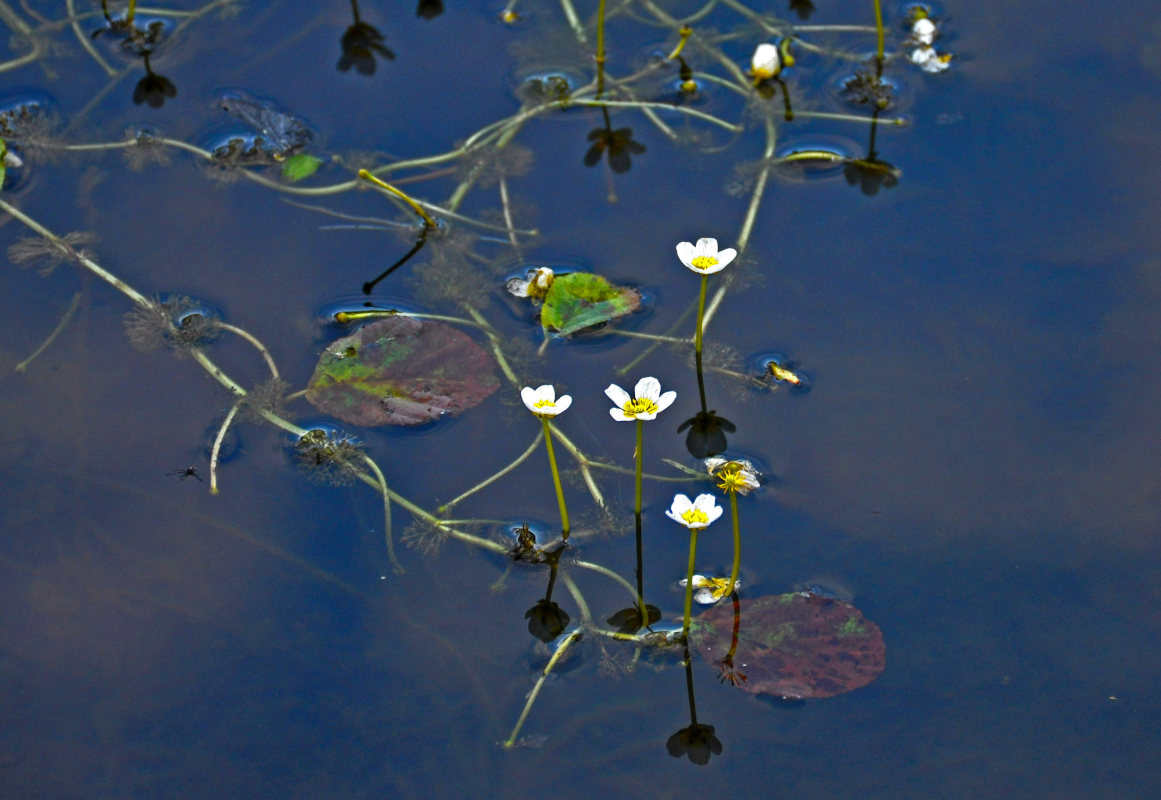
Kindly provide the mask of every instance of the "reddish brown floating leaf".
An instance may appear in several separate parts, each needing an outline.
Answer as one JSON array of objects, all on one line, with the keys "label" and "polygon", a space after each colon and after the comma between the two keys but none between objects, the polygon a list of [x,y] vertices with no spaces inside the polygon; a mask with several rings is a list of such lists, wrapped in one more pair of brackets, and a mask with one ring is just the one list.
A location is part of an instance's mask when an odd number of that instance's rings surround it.
[{"label": "reddish brown floating leaf", "polygon": [[[881,631],[856,608],[847,602],[805,592],[740,600],[740,628],[733,663],[747,678],[736,684],[748,692],[793,699],[832,696],[868,685],[880,675],[885,665],[885,648]],[[733,603],[721,603],[704,612],[691,624],[691,638],[707,662],[719,670],[730,649],[735,620]]]},{"label": "reddish brown floating leaf", "polygon": [[399,316],[376,322],[332,343],[322,354],[307,388],[306,399],[321,411],[355,426],[416,425],[459,413],[482,402],[498,388],[500,382],[492,370],[492,357],[466,334],[446,324]]}]

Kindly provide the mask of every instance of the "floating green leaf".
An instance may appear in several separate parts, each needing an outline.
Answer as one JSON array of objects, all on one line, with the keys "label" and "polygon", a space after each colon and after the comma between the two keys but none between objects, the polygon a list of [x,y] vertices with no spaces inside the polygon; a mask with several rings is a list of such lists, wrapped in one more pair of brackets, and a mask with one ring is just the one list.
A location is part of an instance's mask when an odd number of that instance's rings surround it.
[{"label": "floating green leaf", "polygon": [[569,273],[555,276],[547,292],[541,312],[541,321],[545,331],[568,335],[602,324],[635,311],[640,307],[641,294],[635,289],[612,286],[604,277],[589,273]]},{"label": "floating green leaf", "polygon": [[[734,675],[731,682],[749,692],[788,698],[828,697],[867,685],[880,675],[885,665],[885,647],[880,629],[849,603],[809,592],[794,593],[740,600],[737,620],[738,634],[733,654]],[[691,626],[691,637],[708,662],[719,668],[734,644],[735,611],[732,603],[720,603],[699,616]]]},{"label": "floating green leaf", "polygon": [[291,182],[296,182],[306,178],[316,172],[323,162],[314,156],[304,153],[299,153],[290,157],[283,163],[282,178]]},{"label": "floating green leaf", "polygon": [[366,325],[350,336],[335,341],[323,352],[307,388],[306,399],[321,411],[355,426],[418,425],[459,413],[484,401],[499,385],[490,355],[466,334],[446,324],[399,316]]}]

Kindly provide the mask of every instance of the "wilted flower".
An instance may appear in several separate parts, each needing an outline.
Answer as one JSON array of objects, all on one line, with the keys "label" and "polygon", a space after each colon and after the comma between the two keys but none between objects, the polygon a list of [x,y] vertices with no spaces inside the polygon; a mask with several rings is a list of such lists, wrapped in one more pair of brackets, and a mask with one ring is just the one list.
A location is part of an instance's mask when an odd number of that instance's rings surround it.
[{"label": "wilted flower", "polygon": [[735,249],[729,248],[719,251],[716,238],[700,238],[695,245],[688,242],[681,242],[676,245],[678,257],[685,266],[695,272],[705,275],[712,274],[720,271],[732,262],[738,253]]},{"label": "wilted flower", "polygon": [[[693,598],[696,602],[707,605],[714,604],[728,595],[731,590],[729,578],[708,577],[695,573],[692,578],[692,585],[695,590]],[[735,580],[733,589],[740,588],[741,580]],[[683,579],[679,582],[682,587],[687,586],[687,581]]]},{"label": "wilted flower", "polygon": [[685,495],[680,493],[675,496],[670,508],[666,510],[667,516],[691,529],[698,529],[705,528],[721,516],[723,509],[716,504],[715,496],[708,494],[700,494],[692,501]]},{"label": "wilted flower", "polygon": [[554,271],[548,267],[537,267],[527,271],[525,278],[512,278],[507,282],[506,287],[509,293],[518,297],[529,297],[541,301],[546,295],[554,279]]},{"label": "wilted flower", "polygon": [[718,487],[727,493],[734,492],[745,495],[761,486],[761,475],[748,460],[729,460],[718,457],[706,458],[704,464],[711,477],[718,481]]},{"label": "wilted flower", "polygon": [[910,41],[917,46],[909,55],[909,60],[925,72],[933,74],[939,73],[949,69],[952,54],[940,54],[934,48],[934,41],[938,34],[937,26],[927,15],[926,11],[920,9],[917,13],[917,17],[912,25]]},{"label": "wilted flower", "polygon": [[911,34],[912,41],[921,46],[929,46],[933,45],[937,30],[934,22],[929,18],[925,16],[918,19],[913,23]]},{"label": "wilted flower", "polygon": [[556,399],[554,386],[548,385],[542,385],[538,388],[524,387],[521,391],[522,400],[528,409],[541,418],[550,418],[558,415],[570,407],[572,399],[568,394]]},{"label": "wilted flower", "polygon": [[935,74],[945,71],[949,68],[952,54],[938,54],[933,47],[928,45],[917,48],[910,55],[910,60],[926,73]]},{"label": "wilted flower", "polygon": [[616,421],[651,420],[671,405],[677,396],[675,390],[661,393],[659,381],[652,377],[645,377],[638,381],[634,390],[634,397],[630,397],[628,393],[615,384],[609,384],[604,393],[618,406],[610,410],[611,415]]}]

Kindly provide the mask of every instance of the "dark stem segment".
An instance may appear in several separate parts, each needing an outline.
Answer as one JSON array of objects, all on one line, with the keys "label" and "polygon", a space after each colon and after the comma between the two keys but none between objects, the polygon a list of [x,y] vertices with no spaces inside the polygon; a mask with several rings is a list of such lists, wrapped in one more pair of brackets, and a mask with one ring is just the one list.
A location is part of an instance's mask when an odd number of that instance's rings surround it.
[{"label": "dark stem segment", "polygon": [[389,267],[377,277],[371,281],[364,283],[362,290],[364,295],[370,295],[376,285],[398,268],[407,262],[421,250],[425,244],[428,229],[426,226],[421,233],[417,242],[404,256]]},{"label": "dark stem segment", "polygon": [[696,705],[694,691],[692,669],[692,662],[687,637],[684,646],[684,662],[686,677],[687,690],[691,719],[691,726],[697,726]]},{"label": "dark stem segment", "polygon": [[648,611],[643,595],[643,545],[641,512],[639,508],[635,514],[636,536],[636,583],[640,617],[640,628],[647,628],[650,623]]}]

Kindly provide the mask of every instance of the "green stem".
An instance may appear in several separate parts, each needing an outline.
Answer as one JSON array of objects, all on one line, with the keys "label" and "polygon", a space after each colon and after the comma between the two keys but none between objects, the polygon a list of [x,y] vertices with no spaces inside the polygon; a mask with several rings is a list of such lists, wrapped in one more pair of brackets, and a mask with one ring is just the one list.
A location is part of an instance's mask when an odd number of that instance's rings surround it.
[{"label": "green stem", "polygon": [[734,548],[734,557],[731,575],[726,596],[728,596],[733,593],[739,572],[741,559],[740,552],[741,547],[739,518],[737,506],[737,491],[729,491],[733,524]]},{"label": "green stem", "polygon": [[606,0],[599,0],[596,30],[597,39],[595,60],[597,67],[597,87],[596,96],[598,100],[604,91],[604,67],[606,59],[604,44],[604,31]]},{"label": "green stem", "polygon": [[642,508],[642,487],[643,465],[643,421],[640,419],[636,419],[636,454],[635,513],[640,516]]},{"label": "green stem", "polygon": [[544,430],[544,438],[549,459],[562,522],[562,540],[567,542],[570,530],[570,526],[563,492],[553,448],[551,431],[548,418],[541,417]]},{"label": "green stem", "polygon": [[515,746],[517,737],[530,711],[533,704],[550,672],[572,643],[580,639],[582,634],[579,628],[570,633],[559,645],[549,660],[529,695],[523,710],[510,735],[501,745],[506,749],[510,749]]},{"label": "green stem", "polygon": [[690,528],[690,548],[686,584],[684,607],[682,635],[683,640],[687,637],[688,633],[691,615],[692,593],[693,586],[692,581],[694,570],[697,542],[698,528]]},{"label": "green stem", "polygon": [[703,275],[700,289],[695,340],[695,353],[700,357],[702,350],[702,342],[703,322],[705,307],[705,302],[708,283],[708,275]]},{"label": "green stem", "polygon": [[880,0],[873,0],[876,20],[877,46],[877,60],[881,63],[884,56],[885,46],[885,33]]}]

